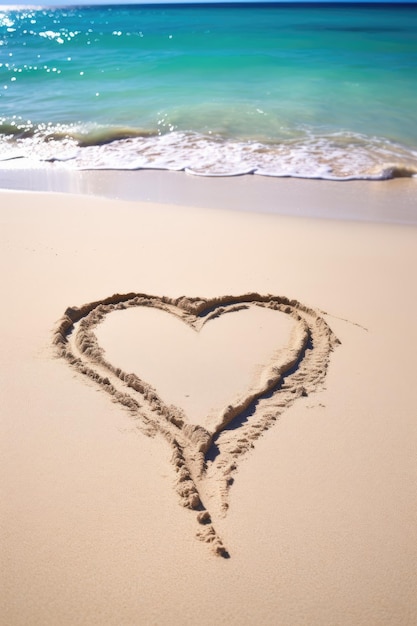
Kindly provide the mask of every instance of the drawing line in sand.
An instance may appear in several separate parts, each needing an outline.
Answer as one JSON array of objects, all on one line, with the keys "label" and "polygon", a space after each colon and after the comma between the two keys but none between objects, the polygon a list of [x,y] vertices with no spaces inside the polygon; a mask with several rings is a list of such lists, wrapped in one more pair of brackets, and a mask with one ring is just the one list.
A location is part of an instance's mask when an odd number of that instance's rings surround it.
[{"label": "drawing line in sand", "polygon": [[[172,462],[176,472],[176,489],[182,505],[197,512],[197,520],[200,524],[197,537],[211,546],[214,553],[227,558],[229,554],[213,525],[212,513],[222,516],[227,513],[229,492],[238,461],[253,445],[254,441],[275,423],[279,416],[301,396],[306,396],[320,388],[326,375],[331,352],[339,341],[318,311],[285,297],[253,293],[240,296],[227,296],[209,299],[180,297],[176,299],[135,293],[113,295],[102,300],[67,309],[57,325],[53,340],[60,356],[64,357],[74,368],[94,381],[116,401],[128,408],[148,435],[162,434],[173,448]],[[133,307],[148,307],[164,311],[183,321],[198,332],[211,321],[226,313],[235,314],[252,306],[271,309],[290,316],[294,322],[287,348],[275,353],[271,361],[264,366],[250,387],[217,412],[206,426],[190,423],[185,413],[181,408],[166,404],[151,384],[133,373],[127,373],[107,361],[104,350],[98,343],[94,330],[110,313]]]}]

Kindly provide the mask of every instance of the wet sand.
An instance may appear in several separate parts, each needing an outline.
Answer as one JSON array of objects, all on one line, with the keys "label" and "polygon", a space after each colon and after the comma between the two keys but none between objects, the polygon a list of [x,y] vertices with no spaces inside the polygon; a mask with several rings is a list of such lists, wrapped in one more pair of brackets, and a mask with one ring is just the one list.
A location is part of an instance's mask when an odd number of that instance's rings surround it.
[{"label": "wet sand", "polygon": [[121,171],[110,170],[72,171],[53,164],[34,167],[30,169],[22,169],[18,159],[2,163],[0,174],[0,189],[63,192],[182,206],[274,214],[314,218],[412,224],[417,225],[416,197],[417,193],[417,178],[400,178],[382,181],[354,181],[342,182],[247,175],[235,177],[200,177],[172,171],[153,170]]}]

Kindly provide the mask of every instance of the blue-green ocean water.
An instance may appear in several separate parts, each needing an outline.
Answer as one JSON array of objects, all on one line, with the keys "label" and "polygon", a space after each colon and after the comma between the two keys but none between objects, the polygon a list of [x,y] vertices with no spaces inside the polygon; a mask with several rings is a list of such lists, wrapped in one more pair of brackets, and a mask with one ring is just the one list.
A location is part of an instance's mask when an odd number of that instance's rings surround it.
[{"label": "blue-green ocean water", "polygon": [[337,179],[412,176],[417,174],[417,5],[309,5],[129,5],[26,9],[0,9],[0,160],[53,161],[57,167],[134,169],[139,168],[181,169],[201,175],[231,175],[248,172],[266,175]]}]

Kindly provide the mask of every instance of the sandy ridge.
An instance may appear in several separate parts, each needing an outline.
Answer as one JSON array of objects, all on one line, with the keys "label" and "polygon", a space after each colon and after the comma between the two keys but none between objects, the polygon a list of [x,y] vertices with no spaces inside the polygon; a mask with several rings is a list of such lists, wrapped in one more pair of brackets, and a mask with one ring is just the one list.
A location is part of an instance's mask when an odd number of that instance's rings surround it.
[{"label": "sandy ridge", "polygon": [[[54,330],[53,341],[60,356],[111,395],[113,400],[127,407],[147,435],[152,436],[161,432],[173,449],[172,462],[176,472],[176,489],[183,507],[198,511],[197,520],[200,526],[196,537],[210,544],[215,554],[225,557],[229,554],[212,523],[212,513],[222,516],[227,512],[229,491],[239,458],[251,448],[258,437],[273,425],[280,415],[302,395],[308,395],[320,387],[324,380],[332,351],[339,341],[318,311],[285,297],[252,293],[239,296],[227,296],[211,299],[182,297],[175,299],[131,292],[127,294],[116,294],[102,300],[67,309]],[[138,306],[158,308],[178,317],[198,331],[211,320],[226,313],[235,313],[252,305],[271,308],[291,316],[296,322],[289,344],[280,357],[265,365],[257,380],[247,392],[222,409],[210,423],[210,429],[188,423],[187,417],[182,409],[166,404],[151,385],[133,373],[124,372],[107,361],[94,333],[94,328],[112,311]]]}]

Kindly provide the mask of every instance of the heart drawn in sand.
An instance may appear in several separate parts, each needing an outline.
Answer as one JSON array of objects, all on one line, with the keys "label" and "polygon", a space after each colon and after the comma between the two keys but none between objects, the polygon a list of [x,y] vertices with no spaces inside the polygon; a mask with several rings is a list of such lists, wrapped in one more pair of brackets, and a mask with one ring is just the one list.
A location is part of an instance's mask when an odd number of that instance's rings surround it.
[{"label": "heart drawn in sand", "polygon": [[[114,399],[132,412],[149,435],[162,434],[172,446],[177,490],[183,506],[198,511],[197,519],[202,525],[197,537],[210,544],[217,555],[229,556],[211,521],[212,514],[224,515],[228,507],[228,495],[239,458],[253,446],[253,442],[299,397],[311,393],[321,385],[325,377],[330,355],[338,340],[318,312],[288,298],[268,295],[250,294],[209,299],[183,297],[176,299],[131,293],[111,297],[76,308],[68,308],[58,324],[54,334],[54,342],[61,356],[80,372],[93,380]],[[255,370],[250,367],[241,381],[226,375],[227,369],[217,372],[216,387],[220,387],[220,400],[213,401],[213,391],[209,396],[210,402],[202,409],[203,384],[210,378],[204,370],[208,356],[213,350],[204,352],[202,338],[207,336],[209,344],[213,342],[208,327],[220,334],[217,360],[212,367],[219,369],[226,361],[230,372],[239,369],[229,358],[237,351],[240,361],[262,348],[258,355],[261,360]],[[267,321],[263,326],[266,330],[248,350],[251,334],[250,325],[242,330],[242,320],[253,314],[258,322],[260,310]],[[109,362],[109,354],[102,344],[106,345],[106,330],[118,334],[118,340],[133,349],[126,361],[126,352],[110,351],[115,364]],[[147,315],[131,316],[136,311],[151,313],[151,329],[159,328],[158,335],[152,339],[149,329],[136,328],[144,325]],[[174,322],[175,330],[168,335],[164,325]],[[164,350],[155,359],[156,346]],[[184,381],[184,368],[184,362],[189,364]],[[192,410],[186,398],[192,396]],[[210,514],[205,506],[210,501]],[[131,317],[133,325],[125,325]],[[116,323],[112,330],[110,320]],[[147,350],[153,358],[146,357]],[[166,364],[173,357],[172,365]],[[123,310],[123,324],[120,315]]]}]

